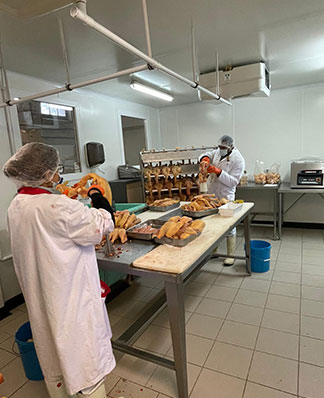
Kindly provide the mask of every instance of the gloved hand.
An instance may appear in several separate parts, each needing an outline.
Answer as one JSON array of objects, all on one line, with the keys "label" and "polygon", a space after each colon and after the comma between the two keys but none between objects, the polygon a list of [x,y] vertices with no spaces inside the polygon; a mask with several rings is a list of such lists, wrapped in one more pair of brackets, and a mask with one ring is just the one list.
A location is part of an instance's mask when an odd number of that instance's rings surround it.
[{"label": "gloved hand", "polygon": [[206,157],[206,156],[202,158],[200,162],[200,172],[203,174],[205,174],[207,171],[208,166],[210,165],[210,161],[209,157]]},{"label": "gloved hand", "polygon": [[115,225],[115,223],[114,213],[108,201],[103,195],[104,191],[103,191],[102,187],[94,185],[88,189],[88,196],[91,198],[93,207],[97,209],[101,208],[107,210],[111,215],[111,217]]},{"label": "gloved hand", "polygon": [[222,172],[223,171],[215,166],[209,166],[207,170],[209,174],[210,173],[213,173],[217,175],[219,177]]},{"label": "gloved hand", "polygon": [[210,158],[206,156],[205,156],[201,159],[200,163],[203,162],[208,163],[206,164],[210,164]]}]

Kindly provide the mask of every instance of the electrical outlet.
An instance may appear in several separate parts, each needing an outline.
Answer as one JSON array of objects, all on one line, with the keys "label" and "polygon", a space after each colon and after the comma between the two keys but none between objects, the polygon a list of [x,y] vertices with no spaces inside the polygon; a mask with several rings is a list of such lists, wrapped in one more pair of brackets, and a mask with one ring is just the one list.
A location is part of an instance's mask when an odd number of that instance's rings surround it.
[{"label": "electrical outlet", "polygon": [[229,72],[225,72],[224,75],[224,81],[230,81],[231,79],[231,73]]}]

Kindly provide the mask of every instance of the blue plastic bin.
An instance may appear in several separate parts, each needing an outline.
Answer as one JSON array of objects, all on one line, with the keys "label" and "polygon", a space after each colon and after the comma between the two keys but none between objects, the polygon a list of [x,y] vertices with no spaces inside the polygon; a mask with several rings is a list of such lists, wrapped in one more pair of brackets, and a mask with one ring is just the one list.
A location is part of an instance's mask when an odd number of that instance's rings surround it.
[{"label": "blue plastic bin", "polygon": [[257,273],[261,273],[266,272],[270,270],[271,245],[269,242],[260,240],[250,240],[251,256],[251,271]]},{"label": "blue plastic bin", "polygon": [[15,340],[18,346],[21,357],[23,364],[24,370],[27,378],[31,380],[43,380],[44,378],[37,356],[34,344],[33,342],[28,342],[27,340],[32,338],[32,333],[29,321],[20,327],[16,333]]}]

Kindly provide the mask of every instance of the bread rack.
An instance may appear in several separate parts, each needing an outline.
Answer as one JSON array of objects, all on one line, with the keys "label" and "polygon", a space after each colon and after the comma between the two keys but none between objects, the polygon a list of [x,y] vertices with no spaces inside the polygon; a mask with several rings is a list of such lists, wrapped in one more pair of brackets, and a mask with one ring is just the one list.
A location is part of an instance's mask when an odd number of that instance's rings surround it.
[{"label": "bread rack", "polygon": [[[151,202],[156,199],[167,197],[170,197],[170,189],[165,187],[166,179],[161,170],[163,166],[169,166],[171,170],[170,174],[168,174],[168,181],[172,181],[172,197],[176,197],[182,200],[190,200],[187,194],[189,190],[186,186],[182,186],[180,193],[179,185],[181,186],[180,180],[184,185],[189,178],[193,183],[190,189],[191,196],[199,193],[199,186],[196,180],[198,178],[199,168],[199,159],[201,155],[207,151],[211,151],[217,149],[217,145],[212,147],[206,147],[182,149],[178,148],[173,149],[151,150],[145,150],[140,153],[141,167],[141,173],[143,190],[143,194],[146,202]],[[159,175],[151,173],[152,188],[148,190],[148,170],[152,169],[159,167],[161,172]],[[177,165],[181,167],[181,172],[177,173],[176,177],[172,172],[172,166],[177,166]],[[159,185],[157,190],[155,181],[158,177]],[[165,186],[161,189],[161,183]]]}]

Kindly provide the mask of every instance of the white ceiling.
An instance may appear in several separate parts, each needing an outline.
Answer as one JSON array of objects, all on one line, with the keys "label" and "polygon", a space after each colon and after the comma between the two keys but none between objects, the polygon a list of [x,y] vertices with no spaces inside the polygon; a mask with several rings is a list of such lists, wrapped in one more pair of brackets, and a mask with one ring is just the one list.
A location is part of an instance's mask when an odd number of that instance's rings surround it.
[{"label": "white ceiling", "polygon": [[[256,62],[264,60],[270,68],[273,89],[281,88],[324,81],[324,0],[147,0],[149,14],[153,52],[155,58],[166,66],[190,78],[192,77],[190,27],[192,18],[195,26],[200,71],[205,72],[215,69],[215,54],[218,50],[220,68],[230,64],[234,66]],[[54,13],[26,22],[2,12],[0,14],[0,32],[2,39],[4,56],[7,69],[63,84],[65,80],[65,72],[62,59],[57,21],[57,16],[63,17],[72,82],[82,81],[140,64],[140,61],[103,37],[69,17],[69,7]],[[141,0],[89,0],[88,7],[89,15],[142,50],[146,51]],[[131,76],[91,86],[91,90],[155,107],[170,106],[162,101],[149,98],[130,89],[129,84]],[[145,71],[137,74],[141,78],[168,89],[176,95],[173,104],[180,104],[198,101],[196,92],[188,87],[157,71]]]}]

